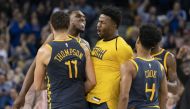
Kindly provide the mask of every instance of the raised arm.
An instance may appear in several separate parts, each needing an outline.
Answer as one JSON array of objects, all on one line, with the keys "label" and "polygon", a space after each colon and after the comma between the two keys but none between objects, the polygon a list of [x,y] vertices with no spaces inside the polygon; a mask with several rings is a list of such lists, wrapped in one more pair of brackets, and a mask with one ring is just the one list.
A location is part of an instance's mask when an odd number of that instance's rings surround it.
[{"label": "raised arm", "polygon": [[129,97],[129,93],[131,86],[133,77],[135,73],[136,71],[137,73],[137,69],[136,68],[131,61],[127,61],[127,62],[121,65],[121,70],[120,68],[121,74],[120,89],[119,100],[118,105],[118,109],[127,109]]}]

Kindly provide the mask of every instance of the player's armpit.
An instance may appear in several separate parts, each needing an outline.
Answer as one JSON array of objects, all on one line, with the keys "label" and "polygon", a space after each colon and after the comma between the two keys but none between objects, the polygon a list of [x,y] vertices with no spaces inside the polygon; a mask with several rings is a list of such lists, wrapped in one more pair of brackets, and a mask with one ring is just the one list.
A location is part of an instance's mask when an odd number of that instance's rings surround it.
[{"label": "player's armpit", "polygon": [[135,66],[131,61],[127,61],[126,63],[122,64],[120,69],[121,73],[120,89],[119,100],[118,105],[118,109],[126,109],[128,105],[129,95],[130,87],[131,89],[132,80],[134,76],[135,72],[137,72],[137,70]]},{"label": "player's armpit", "polygon": [[96,85],[96,81],[94,68],[90,54],[90,53],[89,49],[84,45],[82,43],[81,45],[85,52],[86,60],[86,65],[85,69],[86,73],[86,78],[87,76],[85,83],[85,92],[87,93]]}]

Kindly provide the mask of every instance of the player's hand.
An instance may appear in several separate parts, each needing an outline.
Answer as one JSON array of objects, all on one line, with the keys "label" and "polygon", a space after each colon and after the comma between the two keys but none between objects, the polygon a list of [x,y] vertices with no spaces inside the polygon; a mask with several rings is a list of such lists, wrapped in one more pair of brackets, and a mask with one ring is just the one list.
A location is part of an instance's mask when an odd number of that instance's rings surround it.
[{"label": "player's hand", "polygon": [[20,94],[16,99],[13,106],[13,109],[19,109],[24,106],[25,101],[25,97],[24,96],[20,96]]},{"label": "player's hand", "polygon": [[183,48],[182,46],[177,54],[177,59],[181,59],[186,55],[188,51],[188,47],[187,46],[183,46]]}]

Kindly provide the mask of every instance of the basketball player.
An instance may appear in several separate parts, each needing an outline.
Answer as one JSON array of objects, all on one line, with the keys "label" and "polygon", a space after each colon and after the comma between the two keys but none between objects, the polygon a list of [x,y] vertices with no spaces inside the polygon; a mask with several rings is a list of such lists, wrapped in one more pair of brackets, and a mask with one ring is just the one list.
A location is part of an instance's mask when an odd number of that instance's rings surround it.
[{"label": "basketball player", "polygon": [[129,59],[132,58],[133,53],[131,47],[126,43],[122,37],[118,35],[118,28],[121,21],[121,13],[119,9],[115,7],[111,6],[107,6],[102,8],[101,12],[97,26],[98,34],[102,39],[97,42],[91,53],[92,58],[95,70],[96,79],[97,83],[95,87],[89,92],[87,96],[87,100],[89,103],[90,109],[117,109],[119,91],[120,75],[120,67],[123,63],[124,62]]},{"label": "basketball player", "polygon": [[127,61],[122,67],[123,69],[121,75],[121,80],[120,85],[121,85],[118,109],[157,109],[155,108],[165,109],[165,107],[167,99],[167,83],[165,74],[163,66],[161,65],[159,61],[155,60],[151,55],[151,49],[156,46],[156,44],[153,40],[160,40],[161,38],[161,34],[155,26],[149,25],[145,25],[140,28],[140,34],[136,42],[137,56],[137,57],[132,60]]},{"label": "basketball player", "polygon": [[[174,55],[170,52],[162,48],[161,49],[159,42],[160,44],[161,38],[157,43],[156,41],[157,45],[152,49],[151,54],[151,55],[161,63],[164,67],[167,79],[168,89],[168,91],[172,93],[172,94],[176,94],[177,93],[177,89],[176,89],[178,85],[178,83],[176,68],[176,60]],[[152,40],[152,41],[156,42],[153,40]]]},{"label": "basketball player", "polygon": [[76,40],[68,37],[67,28],[69,24],[69,16],[63,12],[56,12],[51,16],[50,21],[50,25],[52,32],[54,36],[54,40],[39,49],[36,58],[36,64],[34,76],[34,86],[37,91],[39,90],[43,90],[44,86],[45,75],[47,76],[47,80],[48,100],[48,108],[53,109],[87,109],[87,104],[85,98],[85,86],[84,88],[85,80],[85,69],[89,67],[88,63],[89,65],[88,59],[86,62],[86,58],[90,57],[89,53],[87,52],[88,48],[81,48],[85,46],[83,46],[79,44]]},{"label": "basketball player", "polygon": [[[85,16],[84,15],[81,11],[77,10],[73,11],[71,11],[70,14],[70,23],[68,31],[69,35],[69,37],[73,37],[75,36],[80,43],[88,47],[89,48],[90,48],[88,42],[87,42],[83,39],[78,36],[80,36],[80,32],[83,32],[85,28],[84,27],[86,24]],[[16,100],[14,104],[14,109],[18,109],[22,106],[24,105],[25,100],[25,96],[32,84],[34,80],[34,75],[35,63],[35,59],[34,61],[30,67],[25,78],[22,88],[19,95]],[[88,74],[87,76],[87,80],[85,80],[90,82],[86,82],[87,87],[86,92],[88,92],[95,83],[95,77],[93,73],[92,74],[90,73],[86,73]],[[52,34],[48,36],[48,38],[44,44],[45,44],[53,40],[53,36]],[[92,66],[88,69],[91,69],[91,67],[93,71],[93,66]],[[88,89],[88,85],[90,86]],[[46,102],[45,100],[44,102]]]}]

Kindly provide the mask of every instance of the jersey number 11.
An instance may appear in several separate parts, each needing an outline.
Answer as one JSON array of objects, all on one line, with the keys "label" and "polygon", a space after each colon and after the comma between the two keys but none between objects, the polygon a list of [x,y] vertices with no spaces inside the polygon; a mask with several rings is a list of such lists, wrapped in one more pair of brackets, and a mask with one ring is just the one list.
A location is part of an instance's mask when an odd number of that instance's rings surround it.
[{"label": "jersey number 11", "polygon": [[[73,78],[73,75],[74,75],[74,78],[77,78],[77,75],[78,75],[78,69],[77,69],[77,60],[67,61],[67,62],[65,62],[65,65],[67,65],[69,70],[69,78]],[[73,73],[72,66],[74,66],[74,72]],[[73,74],[74,73],[74,74]]]}]

